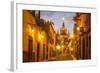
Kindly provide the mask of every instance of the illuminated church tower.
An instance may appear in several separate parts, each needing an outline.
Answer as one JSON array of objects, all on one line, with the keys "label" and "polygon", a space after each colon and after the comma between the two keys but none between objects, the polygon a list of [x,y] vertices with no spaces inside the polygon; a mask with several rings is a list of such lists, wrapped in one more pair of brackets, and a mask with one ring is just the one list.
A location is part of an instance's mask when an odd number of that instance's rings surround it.
[{"label": "illuminated church tower", "polygon": [[62,26],[60,30],[60,38],[61,44],[64,44],[67,39],[68,39],[69,33],[66,27],[65,28],[64,20],[63,18]]},{"label": "illuminated church tower", "polygon": [[62,26],[60,30],[60,35],[67,35],[67,28],[66,30],[65,25],[63,21]]},{"label": "illuminated church tower", "polygon": [[63,18],[62,27],[61,25],[59,36],[60,44],[62,51],[62,53],[63,55],[68,46],[68,42],[69,32],[65,26],[64,21],[64,20]]}]

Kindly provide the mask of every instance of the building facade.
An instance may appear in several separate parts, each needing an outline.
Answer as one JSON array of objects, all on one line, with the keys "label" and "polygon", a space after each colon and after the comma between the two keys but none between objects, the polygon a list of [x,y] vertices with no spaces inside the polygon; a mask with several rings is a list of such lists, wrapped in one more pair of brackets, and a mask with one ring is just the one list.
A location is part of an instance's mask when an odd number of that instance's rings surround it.
[{"label": "building facade", "polygon": [[23,10],[23,62],[36,62],[43,61],[47,61],[52,57],[54,56],[56,44],[56,32],[54,30],[53,25],[50,20],[50,22],[48,22],[44,21],[46,20],[40,19],[40,13],[39,11]]},{"label": "building facade", "polygon": [[44,37],[46,36],[45,32],[41,30],[37,23],[35,14],[34,12],[34,17],[31,13],[31,11],[25,10],[23,10],[23,62],[32,62],[39,61],[43,61],[45,57],[43,56],[45,56],[44,51],[45,53],[45,49],[47,45],[47,39]]},{"label": "building facade", "polygon": [[75,55],[77,59],[91,59],[91,14],[89,13],[77,13],[77,14],[74,20],[75,20],[76,24],[75,22],[74,32],[76,40],[75,43],[76,43],[75,50]]},{"label": "building facade", "polygon": [[53,24],[50,24],[49,27],[49,33],[48,31],[50,38],[49,36],[48,43],[48,52],[49,50],[48,55],[48,59],[50,59],[56,56],[56,33],[53,27]]}]

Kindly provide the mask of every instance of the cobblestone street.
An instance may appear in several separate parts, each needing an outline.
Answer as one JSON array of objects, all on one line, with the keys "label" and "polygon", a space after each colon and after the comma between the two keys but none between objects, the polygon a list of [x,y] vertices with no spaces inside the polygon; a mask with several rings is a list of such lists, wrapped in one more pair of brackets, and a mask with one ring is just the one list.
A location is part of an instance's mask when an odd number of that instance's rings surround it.
[{"label": "cobblestone street", "polygon": [[66,60],[76,60],[76,59],[73,55],[67,54],[67,55],[60,56],[62,55],[60,55],[50,59],[50,61],[60,61],[63,60],[61,61]]}]

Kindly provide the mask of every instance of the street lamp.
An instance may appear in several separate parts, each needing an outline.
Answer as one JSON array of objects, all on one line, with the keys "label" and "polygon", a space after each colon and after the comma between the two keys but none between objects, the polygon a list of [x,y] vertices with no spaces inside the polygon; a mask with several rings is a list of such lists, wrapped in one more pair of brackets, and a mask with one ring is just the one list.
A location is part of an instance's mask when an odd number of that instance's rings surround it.
[{"label": "street lamp", "polygon": [[61,45],[62,48],[64,48],[64,45]]},{"label": "street lamp", "polygon": [[33,32],[36,30],[32,29],[32,33]]},{"label": "street lamp", "polygon": [[43,34],[40,34],[39,38],[40,36],[40,40],[44,38]]},{"label": "street lamp", "polygon": [[42,36],[41,34],[41,38],[44,38],[43,34]]},{"label": "street lamp", "polygon": [[70,34],[72,35],[69,37],[74,38],[74,34]]},{"label": "street lamp", "polygon": [[33,38],[34,34],[35,28],[34,30],[32,27],[31,31],[31,35]]},{"label": "street lamp", "polygon": [[77,27],[77,31],[81,30],[80,29],[80,27]]},{"label": "street lamp", "polygon": [[60,46],[58,45],[55,47],[59,50],[60,50]]}]

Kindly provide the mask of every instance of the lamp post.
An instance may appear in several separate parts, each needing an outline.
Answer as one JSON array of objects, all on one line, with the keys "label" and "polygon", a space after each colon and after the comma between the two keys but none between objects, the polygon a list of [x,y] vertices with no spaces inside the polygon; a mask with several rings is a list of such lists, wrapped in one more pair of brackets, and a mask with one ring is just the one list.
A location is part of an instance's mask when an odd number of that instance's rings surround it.
[{"label": "lamp post", "polygon": [[78,32],[80,29],[80,27],[75,28],[77,29]]},{"label": "lamp post", "polygon": [[32,29],[32,33],[33,32],[36,30]]},{"label": "lamp post", "polygon": [[41,40],[45,37],[44,36],[41,32],[39,38],[40,36],[40,40]]},{"label": "lamp post", "polygon": [[31,26],[31,31],[32,35],[31,33],[32,36],[32,38],[35,30],[34,27]]}]

